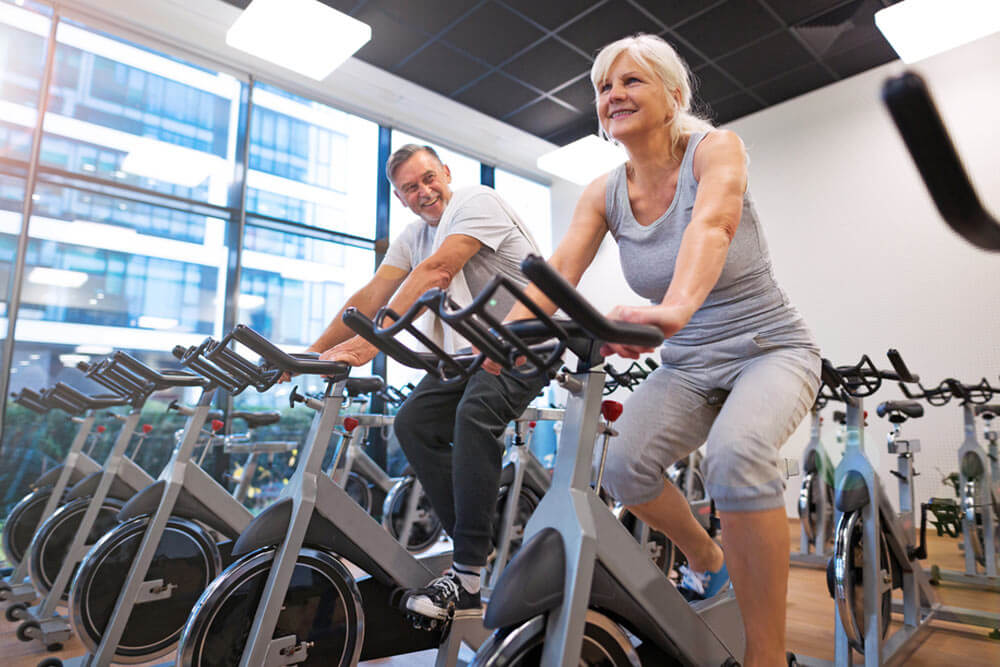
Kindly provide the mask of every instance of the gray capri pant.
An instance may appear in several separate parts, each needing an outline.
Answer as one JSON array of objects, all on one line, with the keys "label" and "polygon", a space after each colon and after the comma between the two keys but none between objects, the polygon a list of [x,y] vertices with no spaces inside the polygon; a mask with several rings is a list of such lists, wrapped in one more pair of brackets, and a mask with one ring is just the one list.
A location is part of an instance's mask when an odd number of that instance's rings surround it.
[{"label": "gray capri pant", "polygon": [[[629,398],[617,427],[620,434],[610,442],[603,483],[615,498],[628,506],[650,502],[662,492],[667,467],[707,442],[704,466],[707,490],[720,511],[757,511],[783,507],[784,480],[778,469],[779,450],[813,405],[820,383],[820,357],[807,328],[781,331],[780,335],[744,334],[712,343],[694,346],[666,344],[660,349],[663,365],[652,373]],[[706,405],[706,394],[716,387],[731,391],[722,409]]]}]

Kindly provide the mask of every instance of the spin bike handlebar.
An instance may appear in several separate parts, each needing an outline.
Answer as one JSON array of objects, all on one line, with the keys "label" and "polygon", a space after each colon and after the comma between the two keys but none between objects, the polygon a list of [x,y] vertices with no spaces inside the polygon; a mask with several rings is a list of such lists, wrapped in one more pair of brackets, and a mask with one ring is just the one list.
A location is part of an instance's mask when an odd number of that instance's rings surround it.
[{"label": "spin bike handlebar", "polygon": [[47,393],[62,400],[81,406],[86,410],[95,410],[124,405],[128,404],[128,397],[119,395],[88,395],[62,382],[57,382]]},{"label": "spin bike handlebar", "polygon": [[911,373],[896,350],[891,348],[887,354],[895,370],[877,369],[868,355],[864,355],[856,365],[834,366],[826,357],[822,361],[822,381],[835,393],[839,390],[849,397],[862,398],[874,394],[881,386],[884,380],[915,383],[919,383],[919,376]]},{"label": "spin bike handlebar", "polygon": [[[406,365],[436,374],[446,382],[468,378],[487,357],[513,374],[523,377],[538,376],[548,372],[560,362],[563,352],[569,347],[577,351],[574,340],[598,341],[656,347],[663,339],[662,331],[652,326],[610,321],[594,309],[582,296],[539,256],[530,255],[522,261],[521,268],[537,287],[574,319],[570,320],[554,320],[526,295],[519,285],[502,276],[495,277],[469,306],[460,309],[439,289],[431,289],[401,316],[386,308],[381,309],[373,322],[355,309],[345,311],[343,319],[346,324],[371,343]],[[470,342],[479,352],[474,355],[450,355],[414,326],[412,322],[426,309],[431,310],[458,334]],[[501,287],[534,314],[537,318],[502,323],[486,309]],[[393,337],[403,331],[410,333],[429,350],[432,357],[411,350]],[[383,327],[386,316],[393,319],[393,323]],[[592,354],[577,354],[586,360]],[[517,365],[521,357],[528,363]]]},{"label": "spin bike handlebar", "polygon": [[1000,251],[1000,222],[984,208],[970,180],[933,100],[922,78],[915,73],[906,72],[901,75],[887,80],[882,88],[882,97],[940,213],[950,227],[971,243],[986,250]]},{"label": "spin bike handlebar", "polygon": [[41,395],[33,390],[27,388],[23,388],[18,392],[11,393],[14,402],[39,414],[47,414],[52,408],[44,403]]},{"label": "spin bike handlebar", "polygon": [[[190,368],[222,387],[229,393],[238,394],[251,385],[259,392],[268,391],[284,373],[322,375],[339,380],[347,377],[351,367],[341,362],[321,361],[316,353],[296,354],[286,353],[255,331],[244,325],[238,325],[219,342],[209,337],[199,345],[185,350],[179,346],[174,349],[174,354],[180,358],[183,366]],[[259,363],[250,361],[228,346],[232,342],[239,342],[262,357]]]}]

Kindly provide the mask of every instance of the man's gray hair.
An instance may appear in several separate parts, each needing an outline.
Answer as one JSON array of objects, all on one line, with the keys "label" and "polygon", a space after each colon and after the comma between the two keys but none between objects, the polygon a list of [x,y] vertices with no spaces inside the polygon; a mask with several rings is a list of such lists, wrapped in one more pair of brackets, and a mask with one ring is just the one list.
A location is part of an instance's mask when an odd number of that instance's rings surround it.
[{"label": "man's gray hair", "polygon": [[443,165],[443,163],[434,149],[429,146],[410,143],[406,144],[395,151],[390,156],[386,165],[386,176],[390,183],[395,185],[393,180],[395,172],[399,169],[399,167],[417,153],[423,151],[429,153],[438,163]]}]

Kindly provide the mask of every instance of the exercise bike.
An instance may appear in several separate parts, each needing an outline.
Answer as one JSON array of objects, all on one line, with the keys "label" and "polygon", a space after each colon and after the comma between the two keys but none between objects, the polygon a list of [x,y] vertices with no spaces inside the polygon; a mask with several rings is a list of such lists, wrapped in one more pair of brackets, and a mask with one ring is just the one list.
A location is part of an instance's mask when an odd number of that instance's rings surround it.
[{"label": "exercise bike", "polygon": [[[662,342],[662,333],[655,327],[607,321],[539,257],[531,256],[522,263],[522,271],[573,320],[552,320],[517,285],[499,276],[466,308],[456,309],[440,291],[432,290],[417,302],[435,310],[439,317],[480,351],[469,365],[437,348],[430,348],[439,360],[431,368],[450,378],[473,372],[487,356],[514,374],[551,374],[568,348],[579,359],[575,370],[558,374],[556,378],[569,392],[552,484],[529,521],[521,550],[502,574],[487,608],[485,624],[496,630],[477,652],[474,665],[517,665],[541,663],[547,665],[636,665],[640,655],[650,664],[737,665],[744,651],[743,627],[733,595],[729,590],[711,599],[689,604],[613,515],[591,484],[593,456],[604,384],[600,342],[619,342],[652,347]],[[538,319],[502,324],[485,310],[497,289],[503,288],[520,300]],[[389,328],[375,332],[382,340],[382,349],[394,349],[397,359],[412,353],[390,337],[412,320],[410,311]]]},{"label": "exercise bike", "polygon": [[[994,628],[1000,627],[1000,614],[941,606],[918,560],[926,557],[926,506],[921,514],[918,543],[915,517],[913,456],[920,450],[919,441],[901,438],[901,424],[924,413],[921,405],[913,401],[889,401],[879,405],[878,414],[888,418],[893,425],[888,441],[889,452],[897,456],[897,469],[892,473],[898,480],[900,513],[895,511],[876,471],[864,451],[864,398],[873,395],[886,380],[916,383],[919,377],[910,373],[897,351],[891,349],[888,354],[894,370],[879,370],[866,354],[856,365],[835,367],[824,358],[822,372],[824,384],[842,397],[846,405],[847,433],[846,449],[835,474],[836,522],[834,552],[827,569],[828,586],[836,604],[835,666],[847,667],[853,663],[854,653],[862,655],[865,666],[888,664],[904,655],[906,647],[928,628],[932,618]],[[889,634],[889,623],[892,612],[902,613],[903,627]],[[892,590],[901,588],[903,596],[901,604],[892,600]],[[800,665],[828,664],[810,659],[798,658]]]}]

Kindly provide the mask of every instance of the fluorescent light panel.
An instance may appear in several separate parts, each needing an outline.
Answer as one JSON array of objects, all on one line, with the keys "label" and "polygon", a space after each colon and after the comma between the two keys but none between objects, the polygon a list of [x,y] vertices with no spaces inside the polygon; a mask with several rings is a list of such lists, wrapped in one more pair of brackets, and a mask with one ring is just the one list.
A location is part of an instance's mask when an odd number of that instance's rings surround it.
[{"label": "fluorescent light panel", "polygon": [[29,282],[45,285],[58,287],[79,288],[88,280],[88,274],[83,272],[41,267],[36,267],[31,270],[28,277]]},{"label": "fluorescent light panel", "polygon": [[317,80],[322,80],[371,39],[371,28],[366,24],[314,0],[253,0],[227,32],[226,43],[230,46]]},{"label": "fluorescent light panel", "polygon": [[1000,0],[905,0],[874,13],[876,25],[904,63],[912,63],[1000,31]]},{"label": "fluorescent light panel", "polygon": [[596,135],[590,135],[539,157],[536,163],[539,168],[547,172],[580,185],[586,185],[595,178],[625,161],[628,157],[623,148],[601,138]]}]

